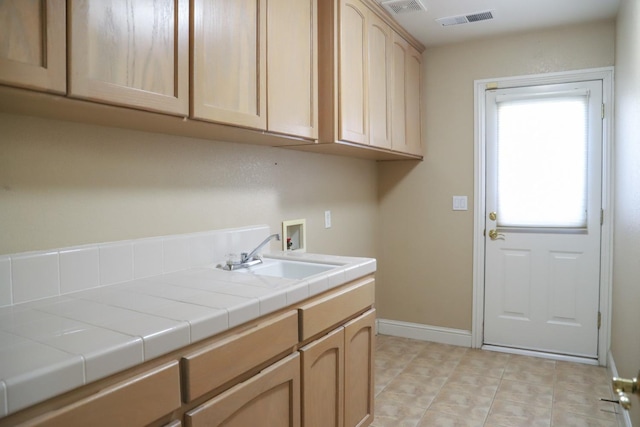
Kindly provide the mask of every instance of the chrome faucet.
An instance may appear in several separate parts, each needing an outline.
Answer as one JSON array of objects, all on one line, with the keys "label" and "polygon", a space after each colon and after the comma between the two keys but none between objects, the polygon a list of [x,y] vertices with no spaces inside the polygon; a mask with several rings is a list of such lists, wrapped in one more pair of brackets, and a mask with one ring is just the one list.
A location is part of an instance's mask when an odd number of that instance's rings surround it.
[{"label": "chrome faucet", "polygon": [[228,270],[232,270],[242,268],[246,268],[263,262],[260,257],[256,257],[256,254],[267,244],[274,239],[280,241],[280,234],[276,233],[269,236],[254,249],[250,253],[244,252],[241,253],[240,262],[235,262],[231,260],[227,260],[225,268]]}]

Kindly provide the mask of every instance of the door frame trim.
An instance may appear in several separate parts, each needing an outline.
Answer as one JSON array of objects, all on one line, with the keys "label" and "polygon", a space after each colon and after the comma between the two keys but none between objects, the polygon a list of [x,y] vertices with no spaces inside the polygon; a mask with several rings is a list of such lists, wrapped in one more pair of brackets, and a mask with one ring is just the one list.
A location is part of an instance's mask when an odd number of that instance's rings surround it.
[{"label": "door frame trim", "polygon": [[602,186],[602,208],[604,212],[604,219],[601,230],[600,309],[602,321],[598,336],[598,363],[604,366],[607,362],[607,355],[610,347],[613,235],[613,167],[614,67],[597,68],[542,74],[474,80],[474,227],[473,250],[473,297],[472,320],[472,348],[481,348],[483,344],[485,269],[484,265],[485,253],[485,220],[484,216],[485,208],[486,171],[485,92],[487,88],[493,89],[575,82],[578,81],[603,80],[603,101],[605,108],[605,115],[603,119]]}]

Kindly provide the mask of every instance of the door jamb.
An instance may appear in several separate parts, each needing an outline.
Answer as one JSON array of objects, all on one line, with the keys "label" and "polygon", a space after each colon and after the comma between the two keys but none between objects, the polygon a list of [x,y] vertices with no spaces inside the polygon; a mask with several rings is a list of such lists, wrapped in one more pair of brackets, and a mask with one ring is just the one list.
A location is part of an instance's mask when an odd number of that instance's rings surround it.
[{"label": "door jamb", "polygon": [[602,321],[598,336],[598,364],[605,366],[610,345],[613,241],[613,134],[614,104],[613,100],[614,68],[610,67],[552,73],[476,80],[474,82],[474,207],[473,274],[472,348],[481,348],[483,344],[485,267],[484,263],[485,253],[485,180],[486,165],[485,114],[485,89],[492,89],[574,82],[590,80],[603,80],[603,101],[605,112],[603,120],[602,175],[602,206],[604,217],[601,229],[601,247],[600,296],[599,307]]}]

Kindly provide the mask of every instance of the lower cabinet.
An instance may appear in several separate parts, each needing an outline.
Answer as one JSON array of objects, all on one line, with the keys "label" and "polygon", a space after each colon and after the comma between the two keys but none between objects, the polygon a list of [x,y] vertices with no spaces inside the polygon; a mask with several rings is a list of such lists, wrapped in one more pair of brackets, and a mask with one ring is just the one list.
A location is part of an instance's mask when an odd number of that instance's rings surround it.
[{"label": "lower cabinet", "polygon": [[367,427],[373,420],[374,407],[375,281],[371,274],[305,301],[285,311],[258,319],[238,329],[179,350],[162,360],[151,361],[148,367],[140,366],[129,377],[124,374],[101,380],[94,384],[42,403],[19,413],[0,419],[0,427],[29,426],[50,427],[69,426],[228,427],[264,426],[273,427]]},{"label": "lower cabinet", "polygon": [[374,385],[375,310],[372,309],[362,315],[305,346],[300,349],[302,356],[302,427],[358,427],[368,426],[373,421]]},{"label": "lower cabinet", "polygon": [[59,410],[52,411],[26,424],[30,426],[47,427],[81,427],[90,426],[94,427],[131,426],[144,426],[180,408],[180,387],[179,366],[176,360],[106,388],[92,396],[80,400]]},{"label": "lower cabinet", "polygon": [[233,427],[243,427],[255,425],[267,425],[273,427],[300,427],[300,354],[296,353],[274,364],[248,380],[239,384],[199,406],[185,415],[185,426],[190,427],[218,426]]},{"label": "lower cabinet", "polygon": [[343,405],[344,387],[344,328],[341,327],[300,349],[302,358],[302,427],[344,427]]},{"label": "lower cabinet", "polygon": [[345,406],[345,427],[368,426],[373,421],[374,409],[375,333],[375,323],[376,311],[372,309],[359,317],[345,324],[345,394],[344,398]]}]

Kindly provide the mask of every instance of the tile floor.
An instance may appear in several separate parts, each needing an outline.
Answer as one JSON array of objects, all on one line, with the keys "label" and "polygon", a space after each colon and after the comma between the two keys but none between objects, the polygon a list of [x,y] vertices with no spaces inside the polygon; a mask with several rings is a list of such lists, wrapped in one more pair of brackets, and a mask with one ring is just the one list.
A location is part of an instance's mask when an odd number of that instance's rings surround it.
[{"label": "tile floor", "polygon": [[621,409],[616,405],[599,401],[599,397],[612,398],[610,383],[606,368],[439,344],[382,335],[378,335],[376,359],[376,394],[374,427],[459,427],[617,427],[615,411]]}]

